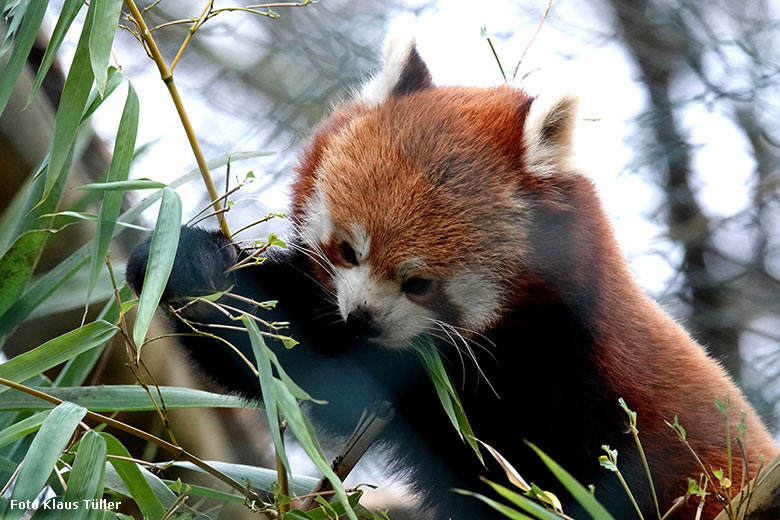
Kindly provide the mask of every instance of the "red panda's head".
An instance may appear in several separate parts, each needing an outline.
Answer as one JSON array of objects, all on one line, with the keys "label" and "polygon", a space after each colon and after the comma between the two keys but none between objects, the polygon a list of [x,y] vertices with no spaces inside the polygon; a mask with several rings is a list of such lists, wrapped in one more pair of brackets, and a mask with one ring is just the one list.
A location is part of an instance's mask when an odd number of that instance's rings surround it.
[{"label": "red panda's head", "polygon": [[392,27],[385,45],[384,67],[352,100],[337,108],[317,132],[299,167],[293,195],[293,213],[303,251],[310,255],[323,284],[332,292],[342,318],[359,329],[362,334],[390,347],[402,347],[420,333],[453,326],[464,335],[480,334],[496,323],[511,297],[507,290],[525,268],[529,216],[538,200],[556,201],[562,180],[574,175],[570,160],[576,100],[566,95],[545,103],[509,86],[490,88],[434,87],[412,37]]}]

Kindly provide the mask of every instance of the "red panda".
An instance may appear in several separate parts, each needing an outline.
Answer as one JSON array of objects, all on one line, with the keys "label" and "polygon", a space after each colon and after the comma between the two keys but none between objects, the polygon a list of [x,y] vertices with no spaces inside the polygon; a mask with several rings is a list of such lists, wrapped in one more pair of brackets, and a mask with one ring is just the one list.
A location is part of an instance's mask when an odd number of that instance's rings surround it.
[{"label": "red panda", "polygon": [[[638,413],[640,433],[663,513],[687,488],[686,477],[698,479],[701,469],[664,421],[678,416],[690,442],[708,468],[728,467],[723,419],[713,405],[716,397],[730,396],[733,426],[745,410],[750,474],[754,475],[761,455],[771,459],[779,450],[740,390],[715,360],[636,286],[619,249],[591,180],[578,170],[571,151],[577,101],[572,95],[536,99],[515,88],[435,87],[411,36],[396,32],[386,40],[384,69],[317,129],[299,164],[292,190],[292,217],[296,232],[289,252],[270,256],[267,264],[223,275],[241,255],[221,234],[184,228],[174,271],[164,298],[169,303],[195,291],[211,292],[234,284],[236,293],[280,299],[274,315],[291,322],[293,335],[303,343],[292,350],[278,349],[283,364],[303,387],[331,404],[311,408],[312,415],[328,428],[342,433],[350,428],[364,406],[377,399],[389,399],[399,415],[384,438],[399,470],[407,470],[416,489],[436,508],[436,518],[479,519],[500,517],[474,500],[451,493],[453,487],[482,491],[478,476],[486,472],[454,432],[410,346],[413,339],[424,334],[434,339],[450,363],[458,360],[457,349],[467,350],[477,368],[451,373],[477,437],[496,448],[528,478],[559,494],[569,515],[580,518],[581,513],[522,440],[535,443],[585,484],[595,484],[596,496],[618,518],[634,517],[633,509],[615,477],[598,464],[602,444],[619,449],[619,463],[646,517],[654,516],[653,502],[618,397]],[[258,396],[257,381],[225,346],[208,338],[194,338],[184,343],[194,360],[220,384],[249,396]],[[127,278],[133,288],[141,287],[148,246],[142,246],[131,255]],[[225,330],[224,335],[251,355],[246,339]],[[668,517],[679,520],[693,518],[694,503]],[[710,497],[702,518],[714,518],[719,508]],[[740,484],[741,464],[734,463],[732,491]],[[489,466],[492,480],[501,480],[501,471]]]}]

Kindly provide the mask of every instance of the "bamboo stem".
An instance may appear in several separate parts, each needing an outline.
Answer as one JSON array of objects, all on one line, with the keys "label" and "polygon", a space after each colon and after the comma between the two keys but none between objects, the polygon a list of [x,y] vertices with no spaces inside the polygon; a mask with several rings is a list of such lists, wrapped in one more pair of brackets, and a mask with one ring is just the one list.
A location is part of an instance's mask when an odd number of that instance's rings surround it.
[{"label": "bamboo stem", "polygon": [[[161,78],[166,85],[180,118],[211,200],[215,211],[222,210],[222,205],[219,201],[219,195],[212,179],[204,156],[185,109],[181,98],[174,82],[173,76],[158,48],[150,31],[144,21],[141,13],[133,0],[123,0],[130,11],[134,22],[138,25],[140,34],[160,72]],[[224,214],[220,211],[217,215],[223,233],[227,236],[231,235]]]}]

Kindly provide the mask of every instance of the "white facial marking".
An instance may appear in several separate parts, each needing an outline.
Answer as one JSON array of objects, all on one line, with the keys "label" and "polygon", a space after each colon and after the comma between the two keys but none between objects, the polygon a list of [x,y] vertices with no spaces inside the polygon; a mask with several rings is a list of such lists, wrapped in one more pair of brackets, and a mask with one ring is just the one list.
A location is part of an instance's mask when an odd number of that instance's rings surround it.
[{"label": "white facial marking", "polygon": [[486,274],[477,272],[461,272],[445,280],[444,288],[450,302],[456,305],[461,315],[461,326],[474,332],[482,332],[496,320],[501,304],[502,295],[498,285],[489,278]]},{"label": "white facial marking", "polygon": [[363,227],[356,223],[351,224],[352,240],[351,244],[357,256],[359,263],[362,263],[367,260],[370,246],[370,238]]},{"label": "white facial marking", "polygon": [[416,272],[426,268],[426,262],[422,258],[416,257],[411,257],[402,261],[397,268],[396,273],[398,279],[401,283],[411,276]]},{"label": "white facial marking", "polygon": [[381,334],[374,340],[384,345],[393,348],[402,348],[408,345],[408,341],[423,332],[426,326],[426,318],[434,317],[433,313],[409,300],[401,291],[397,282],[376,280],[372,274],[368,262],[351,268],[335,267],[334,278],[339,311],[344,321],[351,312],[360,307],[365,308],[372,316],[375,324]]},{"label": "white facial marking", "polygon": [[328,242],[333,232],[334,226],[329,212],[324,194],[320,188],[315,188],[314,194],[306,203],[303,209],[304,217],[300,231],[300,235],[304,243],[311,247],[315,247],[319,244]]}]

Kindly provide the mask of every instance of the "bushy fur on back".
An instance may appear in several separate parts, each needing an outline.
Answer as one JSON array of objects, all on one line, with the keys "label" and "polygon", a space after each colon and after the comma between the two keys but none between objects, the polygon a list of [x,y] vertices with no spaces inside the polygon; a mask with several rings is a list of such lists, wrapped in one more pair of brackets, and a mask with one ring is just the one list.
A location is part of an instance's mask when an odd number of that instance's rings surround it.
[{"label": "bushy fur on back", "polygon": [[[434,87],[409,34],[387,38],[384,68],[354,99],[343,104],[316,131],[301,160],[293,187],[292,216],[297,231],[288,253],[273,255],[264,265],[221,276],[237,255],[219,234],[185,228],[166,299],[234,284],[234,291],[255,298],[280,300],[268,320],[287,320],[301,345],[289,351],[275,345],[284,366],[304,388],[331,404],[312,408],[313,416],[332,430],[347,432],[365,406],[381,398],[393,402],[399,414],[385,436],[400,468],[410,471],[415,486],[438,511],[438,518],[470,519],[498,517],[474,500],[451,493],[451,487],[485,491],[478,475],[504,480],[495,464],[483,469],[452,429],[431,384],[409,347],[411,339],[424,334],[435,340],[446,359],[477,437],[495,447],[528,478],[560,494],[568,514],[580,519],[581,513],[521,440],[534,442],[585,484],[596,484],[596,495],[618,519],[635,514],[614,476],[598,466],[601,444],[619,449],[620,466],[647,517],[654,516],[652,501],[618,398],[623,397],[638,414],[642,438],[663,510],[686,491],[686,477],[698,478],[700,468],[664,422],[677,415],[707,467],[727,467],[722,419],[714,406],[715,397],[731,396],[734,426],[745,409],[751,474],[755,473],[759,454],[772,457],[778,449],[735,384],[701,346],[638,289],[617,246],[592,182],[575,169],[571,147],[577,101],[571,94],[537,100],[514,88]],[[184,343],[195,360],[221,385],[257,397],[258,382],[230,351],[217,341],[197,337]],[[144,245],[130,260],[127,280],[140,289],[145,261]],[[246,337],[225,329],[219,333],[252,356]],[[201,309],[200,320],[224,321],[224,316]],[[670,518],[692,518],[693,506],[685,506]],[[713,518],[718,506],[709,499],[704,518]],[[741,466],[735,465],[733,483],[740,483]]]}]

